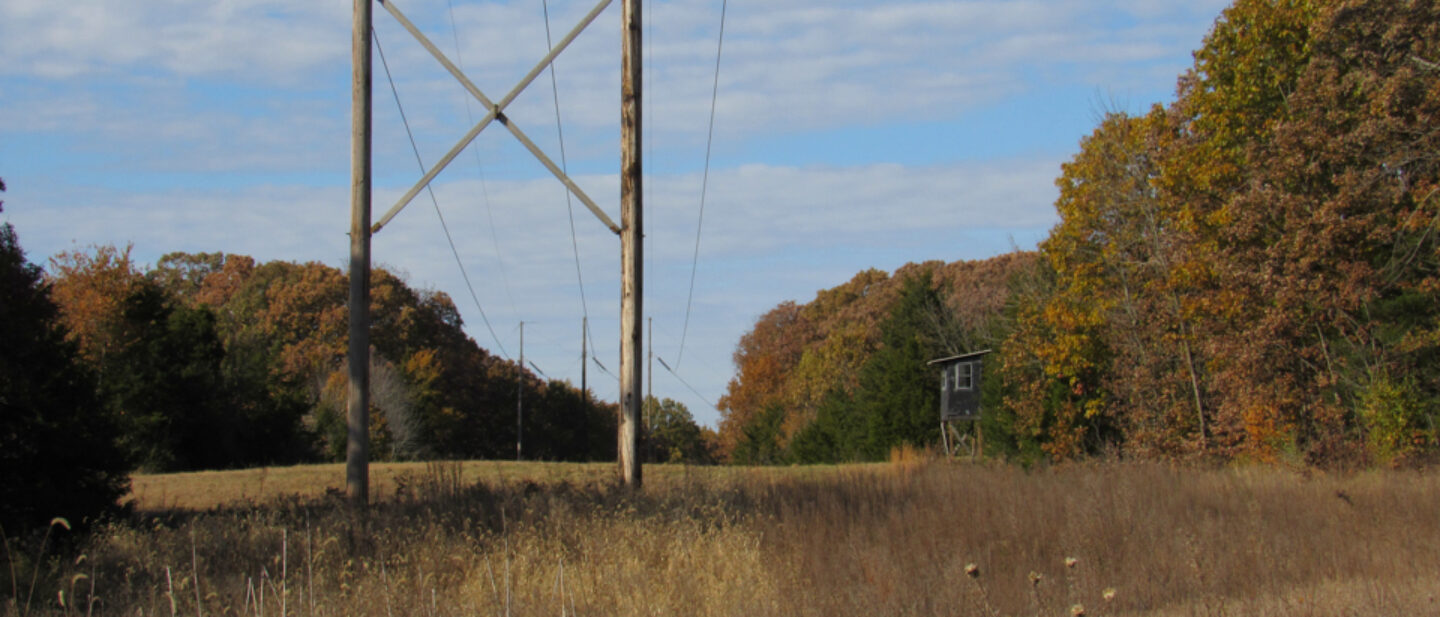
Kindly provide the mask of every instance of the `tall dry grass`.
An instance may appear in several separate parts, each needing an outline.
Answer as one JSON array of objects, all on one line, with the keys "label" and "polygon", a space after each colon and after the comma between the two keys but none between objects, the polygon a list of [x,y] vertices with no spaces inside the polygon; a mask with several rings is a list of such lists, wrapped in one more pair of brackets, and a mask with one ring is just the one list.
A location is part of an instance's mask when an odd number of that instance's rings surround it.
[{"label": "tall dry grass", "polygon": [[[470,481],[457,466],[433,465],[402,482],[407,488],[361,517],[334,500],[301,500],[199,513],[153,513],[104,527],[48,564],[32,613],[200,615],[1047,615],[1264,615],[1440,614],[1440,476],[1428,473],[1375,473],[1339,478],[1263,469],[1204,471],[1153,465],[1098,465],[1039,470],[908,462],[902,465],[785,470],[664,473],[642,495],[601,484]],[[96,604],[85,591],[93,582]]]}]

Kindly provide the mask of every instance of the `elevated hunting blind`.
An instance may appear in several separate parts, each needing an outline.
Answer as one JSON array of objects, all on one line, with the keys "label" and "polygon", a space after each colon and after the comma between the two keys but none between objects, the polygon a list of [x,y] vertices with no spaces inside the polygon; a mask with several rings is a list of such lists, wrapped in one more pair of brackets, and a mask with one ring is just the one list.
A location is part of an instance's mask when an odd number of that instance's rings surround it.
[{"label": "elevated hunting blind", "polygon": [[973,420],[979,419],[981,410],[980,399],[980,387],[983,356],[989,354],[991,349],[929,361],[929,365],[939,365],[941,372],[940,416],[942,421]]},{"label": "elevated hunting blind", "polygon": [[[991,350],[981,351],[938,359],[926,363],[931,366],[939,366],[941,375],[940,418],[942,440],[948,456],[952,451],[952,438],[957,446],[968,445],[968,435],[954,430],[953,422],[979,420],[981,415],[981,383],[983,359]],[[972,457],[979,448],[981,438],[977,423],[975,431],[977,436],[975,447],[971,449]]]}]

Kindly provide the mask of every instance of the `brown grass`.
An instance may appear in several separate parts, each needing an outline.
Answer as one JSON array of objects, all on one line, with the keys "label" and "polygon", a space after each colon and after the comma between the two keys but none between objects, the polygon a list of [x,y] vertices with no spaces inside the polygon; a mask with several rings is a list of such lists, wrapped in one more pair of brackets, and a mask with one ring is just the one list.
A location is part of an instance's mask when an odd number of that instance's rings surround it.
[{"label": "brown grass", "polygon": [[[607,484],[612,466],[458,464],[398,467],[385,499],[365,518],[347,511],[337,499],[280,497],[305,488],[274,489],[312,470],[269,470],[265,489],[209,487],[212,495],[239,496],[263,504],[202,512],[151,511],[99,530],[47,570],[35,608],[55,613],[88,606],[86,588],[94,582],[98,613],[182,615],[464,615],[1070,615],[1079,604],[1087,615],[1273,615],[1440,614],[1440,476],[1429,473],[1371,473],[1348,477],[1304,476],[1271,468],[1209,471],[1115,464],[1040,470],[917,462],[906,456],[904,464],[767,470],[647,467],[647,490],[636,496]],[[178,505],[188,476],[149,477],[137,503]],[[61,588],[69,589],[66,609],[56,602]],[[974,579],[964,573],[970,562],[979,568]]]},{"label": "brown grass", "polygon": [[[141,512],[202,511],[223,507],[270,505],[295,501],[308,502],[343,494],[345,486],[345,465],[329,464],[167,474],[138,474],[132,477],[132,491],[125,501]],[[459,482],[467,487],[482,482],[493,485],[532,483],[547,486],[561,483],[577,487],[596,487],[611,484],[618,474],[616,463],[570,463],[491,461],[374,463],[370,466],[371,497],[374,502],[391,501],[417,489],[417,484],[437,477],[437,468],[453,478],[458,468]],[[700,467],[667,464],[645,466],[645,485],[664,491],[673,487],[700,484],[729,483],[739,479],[824,476],[838,469],[877,469],[881,467],[862,465],[772,468]],[[907,465],[916,465],[920,454],[913,454]]]},{"label": "brown grass", "polygon": [[[311,501],[345,491],[345,464],[332,464],[154,475],[142,474],[132,476],[132,491],[128,501],[141,511],[184,510],[208,510],[216,507],[249,504],[265,505],[290,500]],[[502,483],[528,481],[549,484],[564,482],[580,485],[591,485],[608,481],[613,475],[614,464],[541,463],[496,461],[451,462],[446,469],[460,466],[462,483],[473,484],[482,480]],[[377,463],[370,466],[371,494],[375,501],[392,500],[399,489],[415,479],[428,475],[433,463]]]}]

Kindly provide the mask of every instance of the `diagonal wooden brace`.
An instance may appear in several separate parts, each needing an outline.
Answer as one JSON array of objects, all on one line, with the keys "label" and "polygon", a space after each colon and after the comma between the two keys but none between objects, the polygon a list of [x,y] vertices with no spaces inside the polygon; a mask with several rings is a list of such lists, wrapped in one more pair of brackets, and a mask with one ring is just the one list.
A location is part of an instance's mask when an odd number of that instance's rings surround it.
[{"label": "diagonal wooden brace", "polygon": [[559,180],[614,233],[620,234],[621,230],[587,194],[577,185],[517,127],[502,112],[535,78],[539,76],[574,39],[609,6],[612,0],[602,0],[504,97],[498,103],[493,102],[410,21],[388,0],[377,1],[438,60],[467,90],[490,111],[408,191],[371,229],[372,234],[378,231],[406,206],[492,122],[497,120],[504,126]]}]

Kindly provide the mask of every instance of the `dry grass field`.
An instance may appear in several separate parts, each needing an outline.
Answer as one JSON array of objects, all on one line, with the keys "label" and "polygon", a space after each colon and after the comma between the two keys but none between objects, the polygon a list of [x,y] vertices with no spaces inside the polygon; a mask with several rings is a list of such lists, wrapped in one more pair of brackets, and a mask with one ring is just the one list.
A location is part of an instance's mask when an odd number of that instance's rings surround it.
[{"label": "dry grass field", "polygon": [[17,558],[10,614],[188,615],[744,615],[1398,615],[1440,615],[1440,477],[1433,473],[1379,472],[1340,477],[1263,468],[1196,470],[1152,464],[1095,464],[1027,471],[1012,467],[918,462],[867,466],[764,469],[647,466],[647,488],[637,495],[610,485],[611,465],[456,463],[376,466],[377,505],[361,517],[324,491],[339,481],[341,469],[329,466],[135,478],[135,517],[102,527],[39,562]]}]

